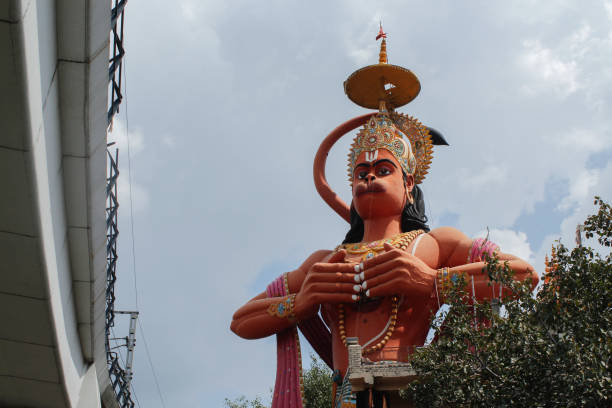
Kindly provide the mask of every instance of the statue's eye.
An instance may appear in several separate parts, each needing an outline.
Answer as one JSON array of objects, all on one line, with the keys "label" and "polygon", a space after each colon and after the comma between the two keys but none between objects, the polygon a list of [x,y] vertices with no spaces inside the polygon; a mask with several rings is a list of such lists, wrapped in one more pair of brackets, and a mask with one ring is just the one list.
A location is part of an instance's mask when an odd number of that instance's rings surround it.
[{"label": "statue's eye", "polygon": [[391,174],[391,170],[388,167],[384,166],[377,169],[377,174],[380,176],[385,176]]},{"label": "statue's eye", "polygon": [[360,171],[359,173],[358,171],[357,178],[360,180],[362,180],[366,178],[368,173],[369,172],[364,171]]}]

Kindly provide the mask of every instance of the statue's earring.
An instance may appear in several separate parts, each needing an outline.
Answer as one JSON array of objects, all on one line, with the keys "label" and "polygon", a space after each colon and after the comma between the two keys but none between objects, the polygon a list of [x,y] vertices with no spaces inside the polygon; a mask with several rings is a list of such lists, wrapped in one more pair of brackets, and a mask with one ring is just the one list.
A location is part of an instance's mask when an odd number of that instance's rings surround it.
[{"label": "statue's earring", "polygon": [[411,192],[407,191],[406,193],[408,202],[411,204],[414,204],[414,198],[412,196]]}]

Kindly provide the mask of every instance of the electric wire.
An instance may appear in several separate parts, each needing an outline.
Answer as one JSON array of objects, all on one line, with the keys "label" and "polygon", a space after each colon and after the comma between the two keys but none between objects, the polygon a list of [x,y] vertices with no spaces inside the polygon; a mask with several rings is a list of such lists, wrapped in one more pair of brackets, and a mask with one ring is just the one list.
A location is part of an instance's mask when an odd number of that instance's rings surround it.
[{"label": "electric wire", "polygon": [[[132,252],[132,264],[134,287],[135,309],[139,311],[138,292],[137,288],[136,261],[134,223],[133,201],[132,182],[131,151],[131,146],[129,134],[129,118],[128,109],[127,86],[127,77],[126,62],[124,59],[122,62],[121,68],[123,76],[123,91],[125,111],[126,125],[125,132],[127,144],[128,166],[128,179],[130,202],[129,209],[130,207],[130,228]],[[133,383],[131,383],[130,385],[140,408]]]},{"label": "electric wire", "polygon": [[[135,304],[137,310],[139,310],[137,278],[137,270],[135,244],[134,222],[133,199],[132,182],[133,182],[131,161],[131,155],[129,131],[129,116],[127,92],[127,74],[126,63],[124,60],[122,65],[123,75],[123,85],[124,89],[123,93],[125,101],[124,102],[125,109],[126,127],[127,150],[128,156],[128,176],[130,203],[130,218],[132,253],[132,262],[134,282]],[[166,407],[165,403],[159,382],[158,377],[153,364],[145,334],[140,317],[137,321],[141,332],[147,358],[151,369],[158,394],[162,407]]]},{"label": "electric wire", "polygon": [[122,64],[123,75],[124,99],[126,126],[127,153],[128,157],[128,178],[130,202],[130,221],[132,252],[132,260],[134,287],[135,305],[137,311],[139,308],[139,303],[138,301],[136,257],[134,233],[134,223],[133,200],[132,184],[133,178],[132,178],[131,155],[131,146],[129,134],[129,119],[128,108],[126,63],[124,60]]},{"label": "electric wire", "polygon": [[[130,202],[130,228],[132,252],[132,262],[134,286],[135,309],[139,310],[138,294],[136,258],[135,244],[133,198],[132,181],[131,144],[129,134],[129,117],[128,110],[126,62],[122,59],[120,67],[120,75],[123,75],[123,97],[124,101],[126,126],[125,129],[127,145],[128,167],[128,179]],[[145,343],[146,352],[152,371],[153,368],[140,319],[138,320]],[[130,386],[131,392],[134,396],[137,406],[141,407],[140,403],[135,390],[134,383],[131,381]],[[157,379],[156,373],[153,371],[155,381],[162,406],[165,406],[159,385]],[[123,365],[125,368],[125,360],[119,347],[118,354]],[[116,334],[111,326],[112,335],[116,338]],[[123,19],[124,15],[122,15],[122,30],[123,28]],[[125,44],[125,38],[122,33],[122,37]]]},{"label": "electric wire", "polygon": [[133,383],[130,384],[132,392],[132,393],[134,396],[136,403],[136,405],[140,408],[141,408],[141,405],[138,399],[135,388]]},{"label": "electric wire", "polygon": [[148,343],[145,336],[142,324],[140,319],[138,319],[138,323],[145,347],[145,350],[150,367],[153,374],[154,381],[156,385],[162,406],[165,407],[165,404],[159,383],[156,372],[153,365],[149,350]]}]

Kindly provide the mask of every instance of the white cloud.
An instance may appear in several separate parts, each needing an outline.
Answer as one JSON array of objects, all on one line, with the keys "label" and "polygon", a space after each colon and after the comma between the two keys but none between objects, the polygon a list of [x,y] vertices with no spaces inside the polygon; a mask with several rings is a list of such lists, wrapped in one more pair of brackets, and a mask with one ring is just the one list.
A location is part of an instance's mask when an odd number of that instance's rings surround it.
[{"label": "white cloud", "polygon": [[482,168],[478,168],[471,174],[466,174],[465,179],[467,184],[474,190],[485,188],[494,183],[504,182],[508,177],[508,172],[504,165],[506,163],[500,163],[493,165],[488,165]]},{"label": "white cloud", "polygon": [[[597,195],[601,197],[609,203],[612,201],[612,168],[612,162],[609,162],[605,168],[590,171],[586,174],[584,179],[577,177],[575,181],[576,186],[571,189],[569,195],[562,204],[570,212],[568,216],[564,218],[559,227],[559,230],[547,235],[535,256],[535,268],[541,273],[544,269],[544,257],[551,254],[551,245],[558,239],[567,247],[572,248],[575,246],[576,230],[577,225],[582,224],[587,216],[594,213],[597,209],[593,205],[593,197]],[[591,246],[604,255],[611,250],[600,246],[594,239],[586,241],[583,235],[583,244]]]},{"label": "white cloud", "polygon": [[125,172],[120,168],[120,176],[117,182],[118,187],[119,203],[123,206],[121,214],[123,216],[127,216],[131,213],[128,209],[128,205],[130,205],[130,200],[133,200],[131,204],[134,213],[146,211],[149,208],[150,200],[148,191],[141,185],[134,183],[133,182],[130,190],[130,184],[127,175],[127,168],[124,167]]},{"label": "white cloud", "polygon": [[[121,204],[126,204],[131,205],[134,212],[138,212],[145,211],[149,206],[149,194],[145,187],[135,182],[134,181],[134,174],[130,174],[130,171],[134,172],[134,166],[129,163],[145,149],[144,135],[140,129],[132,130],[128,131],[125,122],[117,115],[113,121],[112,131],[108,135],[108,142],[115,142],[114,147],[119,150],[119,170],[120,174],[117,182],[119,199]],[[121,210],[121,216],[128,216],[132,211]],[[130,179],[133,181],[130,189]],[[127,206],[122,208],[128,208]]]},{"label": "white cloud", "polygon": [[572,0],[551,0],[544,2],[537,0],[514,0],[511,2],[506,2],[504,7],[497,3],[490,3],[493,8],[497,9],[504,17],[507,16],[523,23],[538,25],[546,24],[552,26],[558,24],[560,19],[568,13],[575,12],[576,2]]},{"label": "white cloud", "polygon": [[605,2],[604,0],[604,7],[608,16],[609,19],[612,20],[612,1],[610,1],[606,0]]},{"label": "white cloud", "polygon": [[544,89],[550,87],[560,94],[566,96],[573,93],[579,88],[577,63],[574,60],[564,61],[552,50],[542,46],[540,42],[536,40],[526,40],[523,44],[525,51],[520,57],[520,62],[524,69],[530,72],[535,80],[538,81],[525,85],[524,89],[531,93],[537,93],[539,88]]},{"label": "white cloud", "polygon": [[582,152],[593,153],[609,147],[610,137],[604,129],[589,129],[583,128],[581,129],[573,129],[558,138],[559,145],[562,148],[575,153],[578,152]]},{"label": "white cloud", "polygon": [[369,44],[359,48],[355,47],[349,50],[349,55],[356,65],[362,66],[363,65],[369,65],[376,61],[376,55],[379,49],[380,48],[373,44]]},{"label": "white cloud", "polygon": [[196,19],[196,11],[193,3],[189,1],[180,1],[179,6],[183,16],[187,21],[192,22]]},{"label": "white cloud", "polygon": [[129,152],[131,156],[134,156],[141,152],[145,147],[144,139],[142,131],[139,129],[130,129],[128,133],[125,121],[117,115],[113,120],[112,130],[108,133],[108,142],[116,142],[115,146],[119,149],[120,153],[127,153],[129,147]]},{"label": "white cloud", "polygon": [[560,202],[558,208],[561,210],[566,210],[578,204],[588,201],[595,192],[595,188],[598,184],[599,180],[599,171],[583,169],[580,173],[574,175],[570,180],[569,194]]},{"label": "white cloud", "polygon": [[176,144],[176,140],[174,136],[169,135],[165,135],[162,139],[162,144],[167,147],[170,148],[174,148]]},{"label": "white cloud", "polygon": [[581,224],[588,215],[594,212],[595,208],[593,205],[593,198],[596,194],[608,202],[612,202],[612,183],[609,181],[612,180],[612,160],[604,168],[592,170],[585,174],[582,179],[578,178],[575,183],[575,192],[569,194],[573,199],[570,208],[574,209],[568,217],[564,219],[561,225],[561,232],[560,236],[565,243],[571,243],[575,234],[576,225]]},{"label": "white cloud", "polygon": [[348,55],[353,61],[356,66],[360,67],[373,64],[378,62],[378,54],[380,47],[380,40],[375,42],[374,40],[378,29],[381,18],[381,14],[374,14],[365,25],[346,33],[345,43]]},{"label": "white cloud", "polygon": [[[606,103],[606,91],[612,83],[612,73],[608,68],[609,62],[612,58],[612,32],[607,24],[599,25],[583,21],[577,23],[574,29],[567,30],[567,34],[549,45],[544,45],[540,39],[529,38],[523,41],[523,49],[518,59],[519,65],[527,74],[526,83],[522,85],[522,89],[527,94],[533,96],[552,90],[558,95],[566,97],[581,91],[585,97],[587,105],[595,111],[604,112]],[[609,10],[611,2],[607,2],[603,5]]]}]

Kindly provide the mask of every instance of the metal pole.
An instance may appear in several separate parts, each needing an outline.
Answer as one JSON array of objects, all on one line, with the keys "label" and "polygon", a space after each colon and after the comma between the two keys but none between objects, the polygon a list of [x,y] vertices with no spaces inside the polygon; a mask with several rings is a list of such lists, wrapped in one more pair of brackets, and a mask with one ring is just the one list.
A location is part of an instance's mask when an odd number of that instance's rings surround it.
[{"label": "metal pole", "polygon": [[582,246],[582,241],[581,234],[582,230],[583,232],[584,226],[580,224],[578,224],[576,228],[576,245],[578,246]]},{"label": "metal pole", "polygon": [[124,311],[115,311],[115,313],[124,314],[130,314],[130,319],[129,334],[127,340],[127,351],[125,373],[126,371],[126,383],[129,388],[133,375],[133,360],[135,344],[135,336],[136,326],[137,320],[139,313],[138,311],[132,311],[128,312]]}]

